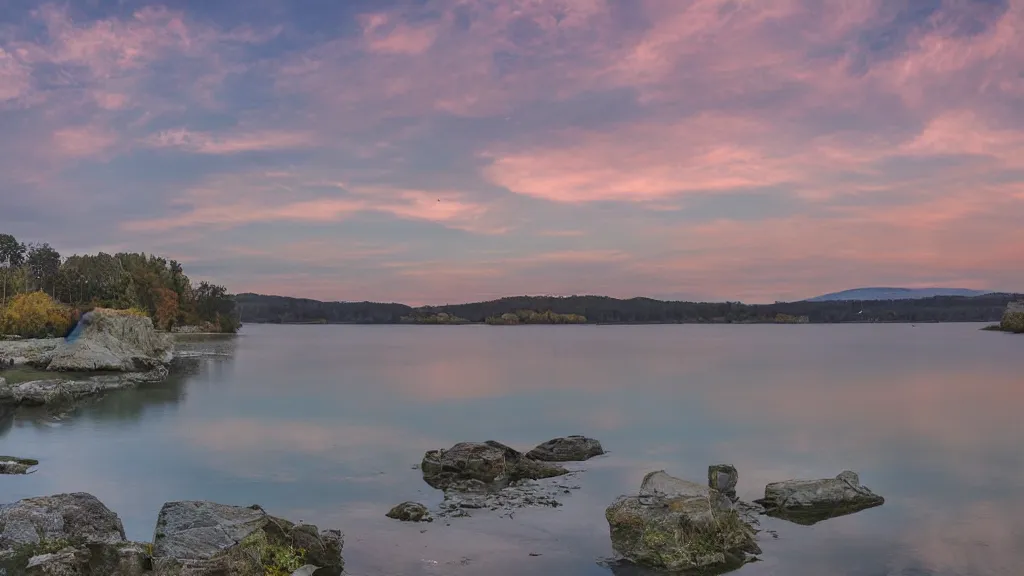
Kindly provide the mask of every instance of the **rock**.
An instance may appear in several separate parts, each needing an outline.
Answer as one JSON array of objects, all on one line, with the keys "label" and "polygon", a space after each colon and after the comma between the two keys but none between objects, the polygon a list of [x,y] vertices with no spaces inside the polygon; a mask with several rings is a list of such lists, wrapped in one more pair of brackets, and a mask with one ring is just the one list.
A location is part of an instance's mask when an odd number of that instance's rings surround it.
[{"label": "rock", "polygon": [[1002,317],[1000,325],[1000,329],[1008,332],[1019,333],[1024,333],[1024,302],[1011,302],[1008,305]]},{"label": "rock", "polygon": [[884,504],[884,499],[859,483],[859,477],[855,472],[845,471],[831,479],[809,480],[790,480],[768,484],[765,489],[765,497],[754,502],[765,507],[766,514],[804,525],[811,525],[829,518],[850,514]]},{"label": "rock", "polygon": [[0,456],[0,474],[24,474],[28,473],[29,469],[40,464],[37,460],[32,459],[20,458],[9,456]]},{"label": "rock", "polygon": [[503,444],[493,441],[483,443],[465,442],[456,444],[447,450],[433,450],[426,453],[420,467],[425,481],[432,487],[443,490],[455,490],[465,492],[477,492],[500,489],[515,480],[548,478],[567,474],[568,470],[556,465],[534,460]]},{"label": "rock", "polygon": [[97,377],[84,380],[67,380],[59,379],[25,382],[0,389],[0,402],[9,402],[16,405],[31,406],[39,406],[69,402],[115,390],[133,388],[138,385],[138,381],[134,375],[115,377]]},{"label": "rock", "polygon": [[308,564],[319,566],[316,575],[341,575],[343,568],[342,550],[343,538],[339,530],[318,532],[315,526],[299,525],[271,516],[258,506],[240,507],[197,501],[165,503],[159,514],[154,538],[153,565],[155,576],[238,576],[253,574],[289,574]]},{"label": "rock", "polygon": [[428,510],[424,505],[411,501],[405,502],[394,507],[386,514],[387,517],[403,521],[414,522],[432,522],[433,520]]},{"label": "rock", "polygon": [[57,347],[46,369],[53,371],[108,371],[145,372],[169,363],[172,359],[173,340],[169,335],[156,332],[149,318],[123,311],[97,308],[83,315],[68,341]]},{"label": "rock", "polygon": [[[136,576],[141,570],[125,571],[123,550],[136,546],[126,541],[122,524],[117,516],[92,495],[83,492],[25,499],[12,504],[0,506],[0,573],[15,574],[106,576]],[[136,565],[148,560],[144,551],[139,550],[142,556],[136,558]]]},{"label": "rock", "polygon": [[708,483],[709,487],[727,496],[733,501],[737,500],[736,489],[738,482],[738,470],[733,466],[725,464],[709,465],[708,474]]},{"label": "rock", "polygon": [[538,446],[527,453],[527,457],[536,460],[552,462],[584,461],[595,456],[605,454],[599,441],[579,435],[573,435],[566,437],[552,439]]},{"label": "rock", "polygon": [[613,549],[628,561],[643,567],[674,572],[691,570],[718,571],[734,568],[748,560],[748,555],[762,553],[754,540],[755,529],[741,518],[724,495],[706,486],[672,477],[663,471],[655,471],[645,476],[638,495],[622,496],[606,509]]},{"label": "rock", "polygon": [[45,368],[49,363],[58,347],[64,344],[64,338],[51,338],[48,339],[0,340],[0,363],[4,363],[9,367],[19,365],[28,365],[41,368]]}]

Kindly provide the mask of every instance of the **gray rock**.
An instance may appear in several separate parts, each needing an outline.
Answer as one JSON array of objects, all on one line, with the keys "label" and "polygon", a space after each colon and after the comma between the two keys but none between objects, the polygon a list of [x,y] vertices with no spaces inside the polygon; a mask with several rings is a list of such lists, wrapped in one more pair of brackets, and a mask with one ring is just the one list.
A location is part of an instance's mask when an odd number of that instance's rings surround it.
[{"label": "gray rock", "polygon": [[400,504],[392,508],[386,515],[387,517],[403,521],[412,522],[432,522],[433,520],[426,506],[418,503],[409,501]]},{"label": "gray rock", "polygon": [[446,450],[433,450],[426,453],[420,467],[424,480],[432,487],[443,490],[455,490],[463,492],[479,492],[491,490],[498,490],[516,480],[548,478],[567,474],[568,470],[556,465],[532,459],[505,445],[494,441],[482,443],[466,442],[457,444]]},{"label": "gray rock", "polygon": [[337,531],[318,532],[315,526],[293,524],[285,520],[271,516],[258,506],[245,507],[229,506],[209,502],[188,501],[166,503],[160,511],[154,537],[153,566],[155,576],[239,576],[265,573],[269,567],[289,573],[308,563],[320,566],[316,574],[341,574],[343,567],[342,550],[344,537]]},{"label": "gray rock", "polygon": [[0,361],[5,361],[10,365],[28,365],[41,368],[45,368],[50,362],[57,348],[64,344],[64,339],[60,338],[46,339],[0,340]]},{"label": "gray rock", "polygon": [[33,459],[20,458],[9,456],[0,456],[0,474],[26,474],[33,467],[37,466],[39,462]]},{"label": "gray rock", "polygon": [[720,571],[735,568],[747,561],[750,555],[762,553],[754,540],[755,529],[742,519],[724,495],[703,485],[676,478],[657,470],[645,476],[638,495],[620,497],[607,509],[605,515],[609,525],[613,549],[628,561],[644,567],[674,572],[691,570]]},{"label": "gray rock", "polygon": [[86,576],[90,574],[89,567],[89,553],[87,549],[79,549],[71,547],[66,547],[56,552],[40,555],[30,558],[25,569],[26,576]]},{"label": "gray rock", "polygon": [[72,402],[88,397],[116,390],[134,388],[141,383],[159,382],[167,377],[168,369],[161,365],[147,372],[137,372],[113,375],[96,376],[82,380],[54,379],[32,381],[11,385],[0,382],[0,404],[7,404],[29,406],[39,406]]},{"label": "gray rock", "polygon": [[766,514],[804,525],[811,525],[829,518],[850,514],[866,509],[882,505],[885,500],[860,483],[858,474],[851,471],[844,471],[835,478],[814,480],[790,480],[768,484],[765,489],[765,498],[755,501],[766,509]]},{"label": "gray rock", "polygon": [[[117,516],[92,495],[83,492],[25,499],[12,504],[0,506],[0,573],[17,574],[104,576],[136,576],[140,571],[124,571],[122,550],[135,546],[126,541],[121,521]],[[142,556],[135,559],[144,564],[146,560],[145,551],[138,549]]]},{"label": "gray rock", "polygon": [[537,460],[552,462],[585,461],[595,456],[602,455],[604,451],[599,441],[579,435],[573,435],[568,437],[556,438],[543,443],[527,453],[527,457]]},{"label": "gray rock", "polygon": [[734,466],[725,464],[709,465],[708,474],[708,483],[709,487],[724,494],[734,501],[737,499],[736,490],[738,482],[738,471]]},{"label": "gray rock", "polygon": [[169,363],[173,356],[173,340],[169,335],[156,332],[149,318],[115,310],[97,308],[83,315],[76,330],[76,335],[70,343],[64,342],[56,348],[46,369],[53,371],[108,371],[145,372]]}]

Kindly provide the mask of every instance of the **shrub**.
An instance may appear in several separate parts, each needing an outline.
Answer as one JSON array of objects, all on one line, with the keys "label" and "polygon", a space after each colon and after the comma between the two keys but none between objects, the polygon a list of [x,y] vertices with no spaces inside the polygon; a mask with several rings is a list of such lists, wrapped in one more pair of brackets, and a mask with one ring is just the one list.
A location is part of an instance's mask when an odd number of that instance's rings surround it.
[{"label": "shrub", "polygon": [[11,334],[29,338],[57,337],[65,335],[73,327],[75,320],[72,309],[57,302],[48,295],[42,292],[32,292],[19,295],[12,299],[9,304],[0,314],[0,333]]}]

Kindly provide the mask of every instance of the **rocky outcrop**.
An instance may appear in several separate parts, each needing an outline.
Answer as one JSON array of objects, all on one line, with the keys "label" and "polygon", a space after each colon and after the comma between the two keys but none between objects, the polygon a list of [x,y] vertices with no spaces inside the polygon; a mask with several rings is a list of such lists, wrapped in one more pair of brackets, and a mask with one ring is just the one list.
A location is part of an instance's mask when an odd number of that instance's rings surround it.
[{"label": "rocky outcrop", "polygon": [[51,339],[0,340],[0,364],[7,364],[11,366],[27,365],[39,368],[47,368],[54,354],[58,348],[65,344],[64,338],[53,338]]},{"label": "rocky outcrop", "polygon": [[84,492],[26,499],[0,507],[0,573],[73,576],[139,576],[148,569],[148,559],[142,546],[126,540],[122,524],[118,516],[91,495]]},{"label": "rocky outcrop", "polygon": [[1008,332],[1017,333],[1024,333],[1024,302],[1013,302],[1008,305],[1006,310],[1003,315],[1000,325],[1000,329]]},{"label": "rocky outcrop", "polygon": [[24,474],[28,473],[30,469],[38,465],[38,461],[33,459],[21,458],[9,456],[0,456],[0,474]]},{"label": "rocky outcrop", "polygon": [[400,504],[392,508],[385,516],[402,521],[413,522],[432,522],[433,520],[426,506],[418,503],[409,501]]},{"label": "rocky outcrop", "polygon": [[343,535],[337,531],[319,531],[313,525],[299,525],[271,516],[258,506],[241,507],[198,501],[165,503],[159,514],[153,545],[153,568],[156,576],[217,576],[259,574],[290,574],[306,565],[314,565],[316,576],[339,575],[343,572]]},{"label": "rocky outcrop", "polygon": [[884,499],[860,483],[858,474],[851,471],[844,471],[834,478],[813,480],[790,480],[768,484],[765,489],[765,497],[755,502],[764,507],[768,515],[805,525],[811,525],[830,518],[854,513],[865,509],[883,505]]},{"label": "rocky outcrop", "polygon": [[105,371],[144,372],[169,363],[172,359],[173,339],[165,334],[157,333],[148,317],[117,310],[97,308],[83,315],[75,329],[64,344],[55,350],[46,369],[53,371]]},{"label": "rocky outcrop", "polygon": [[574,473],[555,463],[533,459],[508,446],[494,440],[482,443],[468,442],[459,443],[446,450],[433,450],[426,453],[421,464],[422,477],[430,486],[444,491],[444,499],[440,506],[439,517],[468,516],[470,510],[487,509],[512,518],[517,508],[533,506],[559,506],[558,496],[579,487],[562,481],[540,482],[559,477],[571,477]]},{"label": "rocky outcrop", "polygon": [[638,494],[620,497],[606,509],[613,549],[626,560],[639,566],[672,572],[693,571],[713,572],[729,570],[746,562],[750,556],[761,552],[754,539],[755,531],[739,514],[725,495],[706,486],[673,477],[662,471],[654,471],[645,476]]},{"label": "rocky outcrop", "polygon": [[566,437],[556,438],[543,443],[527,453],[527,457],[535,460],[553,462],[585,461],[595,456],[602,455],[604,451],[599,441],[579,435],[573,435]]},{"label": "rocky outcrop", "polygon": [[567,470],[558,465],[532,459],[507,446],[495,441],[488,441],[484,443],[464,442],[456,444],[449,449],[433,450],[426,453],[421,464],[422,477],[432,487],[443,490],[454,490],[468,492],[477,492],[500,489],[517,480],[547,478],[568,474]]},{"label": "rocky outcrop", "polygon": [[166,368],[158,367],[148,372],[123,374],[115,376],[97,376],[82,380],[53,379],[32,381],[15,384],[8,384],[0,377],[0,404],[19,406],[40,406],[72,402],[111,391],[137,387],[140,383],[164,380],[168,373]]},{"label": "rocky outcrop", "polygon": [[339,531],[318,531],[315,526],[295,524],[269,515],[258,506],[239,507],[203,502],[174,502],[165,504],[161,511],[153,545],[127,542],[120,519],[93,496],[85,492],[27,499],[0,507],[0,576],[234,576],[271,575],[337,576],[343,573],[342,547],[344,538]]}]

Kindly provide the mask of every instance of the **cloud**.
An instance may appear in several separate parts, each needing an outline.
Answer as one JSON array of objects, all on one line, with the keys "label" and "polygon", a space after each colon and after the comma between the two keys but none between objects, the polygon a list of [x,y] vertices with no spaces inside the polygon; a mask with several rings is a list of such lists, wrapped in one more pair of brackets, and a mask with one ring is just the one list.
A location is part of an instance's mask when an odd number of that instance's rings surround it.
[{"label": "cloud", "polygon": [[[1024,2],[939,1],[926,3],[697,0],[685,2],[589,0],[482,2],[447,0],[309,10],[300,17],[276,0],[242,21],[233,13],[200,7],[85,10],[53,3],[7,13],[0,27],[0,185],[0,225],[20,235],[52,231],[46,240],[73,252],[89,244],[173,249],[199,270],[230,273],[230,289],[298,289],[315,296],[447,301],[520,292],[603,292],[623,296],[677,293],[713,299],[786,299],[850,285],[948,283],[1012,290],[1024,277],[1006,262],[1019,259],[1017,223],[1024,214],[1024,119],[1021,115]],[[256,258],[230,261],[231,249],[289,235],[302,240],[398,248],[403,257],[359,260],[358,279],[346,263],[299,271],[282,250],[274,261],[304,282],[269,276]],[[225,243],[223,251],[203,251],[212,242]]]}]

